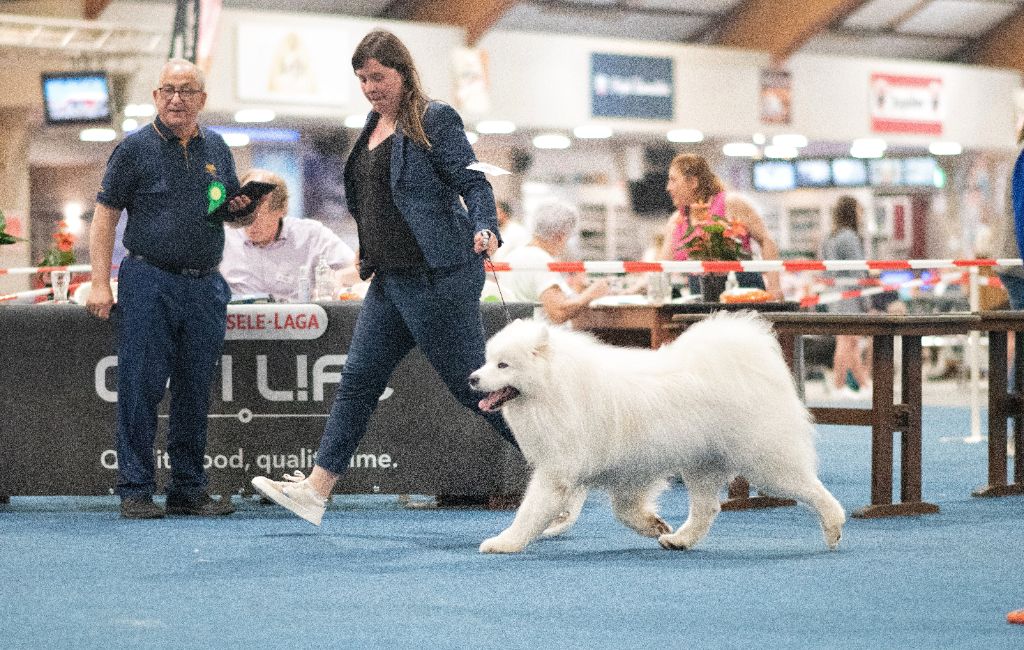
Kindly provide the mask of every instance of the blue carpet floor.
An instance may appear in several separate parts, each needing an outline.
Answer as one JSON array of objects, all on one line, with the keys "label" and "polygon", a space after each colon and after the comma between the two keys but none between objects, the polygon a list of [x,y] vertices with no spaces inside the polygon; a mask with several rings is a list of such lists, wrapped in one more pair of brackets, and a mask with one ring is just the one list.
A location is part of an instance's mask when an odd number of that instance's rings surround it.
[{"label": "blue carpet floor", "polygon": [[[667,552],[614,522],[604,495],[592,495],[578,524],[563,538],[538,542],[520,556],[481,556],[477,544],[509,524],[512,512],[413,510],[402,508],[393,496],[337,497],[318,530],[275,507],[239,500],[236,515],[216,520],[182,518],[143,522],[121,521],[114,498],[15,498],[0,511],[0,648],[235,648],[266,647],[399,648],[1024,648],[1024,627],[1006,623],[1006,612],[1024,607],[1024,573],[1021,569],[1024,498],[978,499],[968,495],[985,477],[985,446],[949,441],[968,432],[967,409],[925,408],[924,498],[942,507],[938,516],[849,521],[839,551],[826,551],[816,519],[803,507],[723,513],[702,545],[692,552]],[[869,430],[861,427],[820,426],[821,477],[850,513],[869,499]],[[662,498],[662,512],[675,528],[686,515],[686,491],[675,488]]]}]

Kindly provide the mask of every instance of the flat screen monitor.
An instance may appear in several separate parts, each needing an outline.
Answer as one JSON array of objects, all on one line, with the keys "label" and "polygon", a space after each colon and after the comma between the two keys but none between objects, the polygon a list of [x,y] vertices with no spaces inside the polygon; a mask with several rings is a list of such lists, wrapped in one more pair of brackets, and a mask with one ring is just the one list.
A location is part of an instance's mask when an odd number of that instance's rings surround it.
[{"label": "flat screen monitor", "polygon": [[831,160],[833,185],[840,187],[857,187],[867,185],[867,167],[865,163],[862,159],[854,158],[839,158]]},{"label": "flat screen monitor", "polygon": [[71,72],[43,73],[42,78],[42,90],[46,123],[53,125],[109,123],[111,118],[109,83],[106,73],[101,71],[92,72]]},{"label": "flat screen monitor", "polygon": [[755,190],[760,191],[785,191],[794,189],[796,185],[796,176],[794,164],[788,161],[765,160],[753,162],[752,171],[752,183]]},{"label": "flat screen monitor", "polygon": [[798,187],[829,187],[832,183],[832,174],[830,161],[826,159],[810,159],[799,159],[795,161],[796,183]]},{"label": "flat screen monitor", "polygon": [[870,160],[869,166],[870,176],[870,182],[872,186],[879,187],[901,185],[903,181],[903,165],[901,160],[897,158],[881,158]]},{"label": "flat screen monitor", "polygon": [[936,187],[936,177],[937,164],[934,158],[925,156],[926,157],[912,157],[903,159],[902,179],[903,185],[918,187]]}]

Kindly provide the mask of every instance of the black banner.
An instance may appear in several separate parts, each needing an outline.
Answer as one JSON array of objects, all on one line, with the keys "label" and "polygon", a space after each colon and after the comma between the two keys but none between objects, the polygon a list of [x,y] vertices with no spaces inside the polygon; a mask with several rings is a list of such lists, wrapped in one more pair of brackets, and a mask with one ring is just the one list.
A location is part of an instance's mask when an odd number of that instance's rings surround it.
[{"label": "black banner", "polygon": [[[116,353],[112,324],[91,318],[82,306],[45,304],[0,306],[0,495],[100,495],[110,493],[116,483],[115,423],[116,419]],[[346,356],[360,302],[312,305],[234,305],[229,312],[229,334],[211,394],[207,462],[212,494],[249,491],[249,480],[256,475],[278,476],[297,469],[309,473]],[[397,367],[366,434],[335,491],[342,493],[400,493],[470,495],[516,494],[522,491],[526,477],[525,461],[481,418],[465,409],[454,399],[417,349]],[[157,440],[158,484],[166,478],[167,399],[162,403]],[[505,325],[505,315],[500,305],[481,304],[488,336]],[[514,317],[530,317],[532,305],[509,305]]]}]

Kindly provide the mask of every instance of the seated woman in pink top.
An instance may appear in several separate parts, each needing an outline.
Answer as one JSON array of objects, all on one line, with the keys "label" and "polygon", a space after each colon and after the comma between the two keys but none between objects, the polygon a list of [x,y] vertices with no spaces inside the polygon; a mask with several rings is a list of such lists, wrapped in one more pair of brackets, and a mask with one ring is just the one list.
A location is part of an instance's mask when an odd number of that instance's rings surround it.
[{"label": "seated woman in pink top", "polygon": [[[727,194],[720,179],[712,172],[706,160],[697,154],[678,154],[670,164],[666,189],[676,209],[666,224],[660,258],[666,260],[687,260],[684,238],[692,219],[706,219],[708,215],[719,216],[742,223],[747,231],[741,242],[745,259],[752,259],[754,255],[751,242],[757,242],[762,259],[778,259],[778,249],[766,229],[763,221],[750,203],[741,197]],[[741,272],[736,274],[739,286],[766,289],[778,299],[782,297],[777,273],[769,273],[765,279],[758,272]],[[697,278],[691,275],[691,285],[695,285]],[[695,286],[691,286],[692,291],[698,290]]]}]

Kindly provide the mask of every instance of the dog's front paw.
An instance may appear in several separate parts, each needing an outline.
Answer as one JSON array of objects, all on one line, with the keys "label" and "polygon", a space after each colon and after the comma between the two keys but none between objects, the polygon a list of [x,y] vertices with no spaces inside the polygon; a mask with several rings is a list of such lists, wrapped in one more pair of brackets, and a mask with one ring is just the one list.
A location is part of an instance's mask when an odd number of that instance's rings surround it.
[{"label": "dog's front paw", "polygon": [[520,552],[525,548],[525,544],[514,542],[503,538],[499,535],[488,539],[483,542],[478,550],[482,553],[516,553]]},{"label": "dog's front paw", "polygon": [[691,550],[699,540],[693,539],[687,535],[680,535],[678,532],[674,534],[667,534],[659,536],[658,539],[660,546],[668,550]]},{"label": "dog's front paw", "polygon": [[644,519],[642,527],[637,529],[637,532],[644,536],[658,538],[665,536],[673,532],[670,525],[661,518],[653,514],[649,514]]}]

